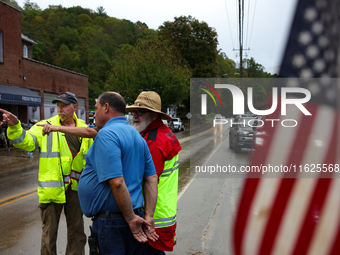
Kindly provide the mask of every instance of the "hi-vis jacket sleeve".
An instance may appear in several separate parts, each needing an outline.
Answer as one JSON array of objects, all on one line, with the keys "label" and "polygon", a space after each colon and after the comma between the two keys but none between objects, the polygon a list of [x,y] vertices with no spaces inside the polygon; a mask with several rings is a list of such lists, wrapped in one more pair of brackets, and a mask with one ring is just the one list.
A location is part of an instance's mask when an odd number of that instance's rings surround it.
[{"label": "hi-vis jacket sleeve", "polygon": [[[41,144],[42,136],[42,127],[41,127],[34,125],[31,129],[27,131],[22,128],[20,120],[17,125],[13,126],[8,126],[7,133],[8,138],[10,139],[14,147],[22,149],[28,151],[34,151],[37,147],[38,149],[40,142]],[[46,121],[41,121],[43,122],[39,122],[39,125],[40,124]]]}]

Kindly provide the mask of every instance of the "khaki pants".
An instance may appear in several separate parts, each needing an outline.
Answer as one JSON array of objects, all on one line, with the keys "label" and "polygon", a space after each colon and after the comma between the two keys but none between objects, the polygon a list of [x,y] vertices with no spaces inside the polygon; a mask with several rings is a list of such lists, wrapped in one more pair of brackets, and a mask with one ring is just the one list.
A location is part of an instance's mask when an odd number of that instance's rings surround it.
[{"label": "khaki pants", "polygon": [[56,245],[57,235],[60,217],[63,207],[66,218],[67,226],[67,245],[65,255],[84,255],[85,252],[84,247],[86,243],[86,236],[84,232],[84,227],[83,214],[80,205],[77,192],[71,190],[70,186],[66,194],[66,203],[64,204],[51,203],[45,204],[40,204],[39,207],[41,210],[42,230],[41,249],[41,255],[56,255]]}]

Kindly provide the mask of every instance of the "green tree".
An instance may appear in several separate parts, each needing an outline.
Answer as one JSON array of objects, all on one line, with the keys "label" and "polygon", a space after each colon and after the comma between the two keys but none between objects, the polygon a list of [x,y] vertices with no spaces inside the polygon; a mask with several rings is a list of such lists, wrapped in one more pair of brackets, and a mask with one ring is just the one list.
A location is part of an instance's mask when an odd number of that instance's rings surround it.
[{"label": "green tree", "polygon": [[71,13],[66,12],[68,11],[64,11],[60,14],[62,15],[61,20],[61,22],[60,26],[65,27],[69,27],[73,29],[75,29],[77,26],[77,16]]},{"label": "green tree", "polygon": [[34,37],[34,40],[44,40],[48,39],[47,36],[48,36],[45,31],[46,21],[43,17],[39,16],[41,15],[41,11],[32,9],[34,10],[28,9],[30,10],[24,10],[23,12],[24,16],[22,18],[22,29],[23,33],[29,37]]},{"label": "green tree", "polygon": [[25,0],[24,5],[24,10],[34,10],[32,9],[37,10],[41,10],[37,3],[34,2],[30,2],[30,0]]},{"label": "green tree", "polygon": [[97,16],[93,21],[93,25],[96,26],[101,27],[101,28],[105,25],[105,21],[107,18],[101,16]]},{"label": "green tree", "polygon": [[166,41],[162,41],[155,39],[149,41],[145,40],[139,41],[135,47],[128,45],[122,46],[120,53],[114,66],[114,70],[107,83],[105,89],[117,91],[126,99],[127,103],[132,104],[141,91],[151,90],[156,92],[161,96],[163,110],[172,105],[179,105],[189,94],[189,80],[191,73],[189,69],[181,58],[178,52]]},{"label": "green tree", "polygon": [[86,14],[80,14],[78,17],[77,21],[79,26],[91,26],[93,22],[90,16]]},{"label": "green tree", "polygon": [[134,37],[134,24],[131,22],[126,20],[122,20],[114,18],[110,18],[106,20],[105,19],[104,32],[105,33],[111,36],[115,42],[115,44],[117,47],[122,44],[132,44]]},{"label": "green tree", "polygon": [[92,98],[98,97],[104,90],[104,86],[106,81],[109,77],[111,73],[112,66],[110,58],[108,56],[99,46],[95,45],[94,47],[87,50],[86,55],[87,61],[87,65],[85,73],[89,76],[89,88],[94,92],[91,95]]},{"label": "green tree", "polygon": [[56,48],[60,48],[60,47],[62,44],[67,45],[68,48],[72,51],[78,43],[79,41],[79,37],[78,33],[76,29],[73,29],[67,26],[68,27],[59,27],[55,34],[54,44]]},{"label": "green tree", "polygon": [[254,58],[253,57],[249,59],[244,60],[247,62],[247,68],[245,69],[246,75],[243,77],[254,78],[270,78],[274,76],[264,71],[264,66],[256,62]]},{"label": "green tree", "polygon": [[[150,28],[142,21],[133,22],[108,16],[102,6],[95,11],[77,6],[69,8],[58,5],[50,6],[43,11],[34,2],[26,1],[22,13],[22,32],[39,44],[33,46],[33,58],[37,60],[87,75],[89,76],[89,86],[90,98],[94,99],[106,89],[110,89],[130,92],[125,94],[132,103],[142,89],[156,90],[162,97],[164,106],[185,104],[188,112],[190,99],[188,86],[190,75],[194,77],[226,77],[231,78],[237,76],[233,61],[223,53],[218,54],[216,31],[208,26],[205,22],[201,22],[189,16],[176,18],[173,22],[165,22],[158,32]],[[245,69],[245,77],[268,77],[269,74],[263,71],[264,67],[252,59],[248,60],[248,70]],[[263,83],[259,85],[268,93],[271,88],[269,84]],[[4,0],[8,2],[15,3],[15,0]],[[259,88],[260,95],[263,89]],[[262,100],[260,96],[256,101]]]},{"label": "green tree", "polygon": [[79,43],[77,44],[76,49],[79,53],[83,53],[87,52],[87,50],[92,48],[96,46],[100,47],[109,57],[109,58],[113,57],[115,53],[118,49],[118,46],[115,46],[115,43],[113,38],[103,32],[103,28],[99,26],[96,26],[92,27],[85,27],[80,37]]},{"label": "green tree", "polygon": [[56,55],[55,60],[54,60],[56,65],[70,70],[74,70],[76,67],[79,60],[79,56],[78,56],[77,52],[71,52],[71,50],[64,44],[63,43],[60,47],[60,48]]},{"label": "green tree", "polygon": [[22,9],[15,0],[1,0],[4,2],[19,10],[23,10]]},{"label": "green tree", "polygon": [[67,8],[66,11],[67,12],[74,15],[78,17],[79,15],[84,14],[88,15],[91,19],[93,19],[97,16],[96,15],[93,10],[87,8],[83,8],[80,6],[75,6],[73,7]]},{"label": "green tree", "polygon": [[139,21],[138,20],[135,24],[136,28],[136,30],[138,30],[137,34],[138,32],[142,32],[147,29],[148,29],[148,27],[146,23]]},{"label": "green tree", "polygon": [[47,24],[45,17],[49,18],[44,12],[38,9],[31,8],[27,8],[22,11],[22,30],[23,34],[24,34],[39,44],[33,46],[33,58],[37,60],[51,64],[54,64],[54,57],[55,51],[53,43],[50,39],[50,36],[46,28]]},{"label": "green tree", "polygon": [[[62,21],[64,16],[63,14],[63,10],[57,9],[53,9],[48,13],[45,26],[45,30],[50,40],[54,41],[55,33],[58,29],[58,28],[62,26],[63,22]],[[59,49],[54,49],[57,50]]]},{"label": "green tree", "polygon": [[105,13],[105,8],[103,6],[99,6],[97,9],[96,15],[100,16],[101,17],[108,17],[106,11]]},{"label": "green tree", "polygon": [[193,77],[215,77],[218,73],[218,63],[217,59],[218,57],[217,44],[218,46],[217,34],[214,28],[209,27],[207,23],[203,21],[202,22],[190,16],[175,17],[173,22],[168,21],[163,23],[159,28],[159,36],[161,39],[168,40],[173,46],[179,50],[182,56],[187,62],[193,73]]},{"label": "green tree", "polygon": [[158,32],[156,30],[152,29],[147,29],[143,31],[142,32],[137,34],[136,37],[136,43],[139,40],[149,40],[156,39],[158,35]]},{"label": "green tree", "polygon": [[236,77],[236,73],[235,62],[227,57],[225,53],[224,52],[220,52],[218,56],[218,60],[219,68],[218,77],[225,78],[231,78]]}]

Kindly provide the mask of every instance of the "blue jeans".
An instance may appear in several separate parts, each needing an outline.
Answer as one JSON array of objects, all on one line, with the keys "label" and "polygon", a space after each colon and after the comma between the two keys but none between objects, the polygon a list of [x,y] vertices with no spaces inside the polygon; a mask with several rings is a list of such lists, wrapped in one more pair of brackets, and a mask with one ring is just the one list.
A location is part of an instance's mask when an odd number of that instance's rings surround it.
[{"label": "blue jeans", "polygon": [[[116,217],[112,218],[108,217],[102,218],[97,218],[93,220],[92,228],[93,236],[97,238],[99,249],[100,255],[142,255],[143,251],[144,244],[139,242],[134,238],[128,225],[128,224],[123,217]],[[140,212],[138,215],[143,218],[144,216],[144,212]]]},{"label": "blue jeans", "polygon": [[146,242],[144,246],[143,254],[146,255],[164,255],[167,254],[163,251],[159,250],[156,249],[147,242]]}]

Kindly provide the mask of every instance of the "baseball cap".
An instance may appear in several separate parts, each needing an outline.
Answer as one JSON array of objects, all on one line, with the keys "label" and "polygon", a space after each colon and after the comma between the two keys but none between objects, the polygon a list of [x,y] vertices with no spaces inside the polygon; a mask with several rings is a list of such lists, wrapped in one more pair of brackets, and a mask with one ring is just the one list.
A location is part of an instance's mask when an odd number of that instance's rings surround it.
[{"label": "baseball cap", "polygon": [[51,102],[54,104],[58,102],[58,101],[66,104],[72,104],[70,103],[77,104],[78,102],[78,101],[75,95],[76,94],[74,94],[70,92],[62,92],[58,95],[57,99],[56,99]]}]

